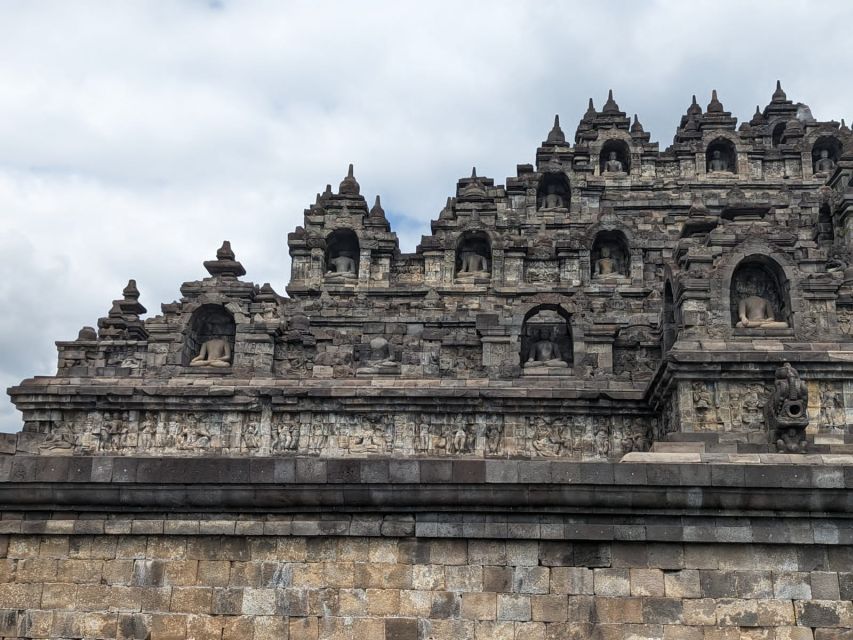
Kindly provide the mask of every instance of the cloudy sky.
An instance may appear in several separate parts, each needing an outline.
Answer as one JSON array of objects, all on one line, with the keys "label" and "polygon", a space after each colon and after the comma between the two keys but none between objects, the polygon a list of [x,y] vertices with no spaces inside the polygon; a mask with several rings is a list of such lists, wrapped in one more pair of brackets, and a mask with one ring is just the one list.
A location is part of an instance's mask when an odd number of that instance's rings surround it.
[{"label": "cloudy sky", "polygon": [[[94,325],[131,276],[136,279],[150,313],[178,297],[180,283],[207,275],[201,265],[227,237],[255,283],[269,282],[282,294],[290,273],[285,234],[302,221],[302,211],[328,181],[336,187],[352,161],[364,196],[380,195],[404,251],[412,251],[460,177],[472,168],[502,183],[518,163],[531,163],[557,112],[569,137],[592,96],[599,108],[611,87],[622,110],[635,114],[665,148],[694,92],[704,107],[715,87],[725,107],[743,120],[768,102],[778,77],[791,99],[808,103],[817,119],[853,119],[853,85],[849,81],[849,62],[853,57],[853,2],[833,2],[518,2],[101,2],[0,0],[0,385],[5,388],[29,376],[55,372],[55,340],[73,339],[82,325]],[[0,401],[0,430],[18,431],[21,418],[8,401]]]}]

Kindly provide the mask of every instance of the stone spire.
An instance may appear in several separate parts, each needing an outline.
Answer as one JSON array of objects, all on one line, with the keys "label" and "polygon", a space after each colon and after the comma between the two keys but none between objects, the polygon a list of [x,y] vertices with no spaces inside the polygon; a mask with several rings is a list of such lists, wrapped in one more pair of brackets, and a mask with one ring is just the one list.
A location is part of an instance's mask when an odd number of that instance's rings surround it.
[{"label": "stone spire", "polygon": [[634,114],[634,119],[630,129],[631,134],[644,133],[643,125],[639,122],[637,114]]},{"label": "stone spire", "polygon": [[206,261],[203,264],[212,277],[235,278],[245,275],[246,272],[241,263],[235,259],[235,254],[231,248],[230,241],[225,240],[220,248],[216,251],[216,260]]},{"label": "stone spire", "polygon": [[125,340],[147,340],[148,334],[139,316],[146,313],[146,308],[138,302],[140,294],[135,281],[131,278],[122,292],[123,298],[119,300],[114,300],[107,316],[98,320],[99,335],[100,339]]},{"label": "stone spire", "polygon": [[594,106],[593,100],[590,96],[588,103],[588,107],[582,119],[587,120],[593,119],[597,113]]},{"label": "stone spire", "polygon": [[724,113],[724,107],[718,99],[716,89],[712,90],[712,95],[711,100],[708,105],[706,109],[707,113]]},{"label": "stone spire", "polygon": [[360,193],[360,186],[354,177],[354,173],[353,164],[349,164],[348,173],[339,186],[339,195],[347,195],[358,196]]},{"label": "stone spire", "polygon": [[380,195],[379,197],[378,193],[375,198],[375,202],[369,213],[370,217],[380,217],[385,218],[385,214],[384,210],[381,205]]},{"label": "stone spire", "polygon": [[547,137],[546,144],[561,144],[565,143],[566,139],[559,122],[559,115],[555,115],[554,120],[554,124]]},{"label": "stone spire", "polygon": [[374,206],[370,209],[368,217],[365,220],[365,225],[383,227],[386,231],[391,229],[385,214],[384,210],[381,205],[380,196],[376,194]]},{"label": "stone spire", "polygon": [[765,119],[761,112],[760,107],[756,104],[756,110],[749,124],[753,126],[760,126],[766,123]]},{"label": "stone spire", "polygon": [[697,116],[702,114],[702,110],[700,106],[697,101],[696,95],[694,93],[692,96],[692,103],[688,108],[687,112],[686,112],[688,116]]},{"label": "stone spire", "polygon": [[613,98],[613,93],[611,88],[608,94],[608,98],[605,104],[602,112],[606,114],[615,113],[621,113],[618,105]]},{"label": "stone spire", "polygon": [[781,83],[778,79],[776,83],[776,88],[771,98],[771,102],[774,103],[786,102],[787,98],[786,94],[781,86]]}]

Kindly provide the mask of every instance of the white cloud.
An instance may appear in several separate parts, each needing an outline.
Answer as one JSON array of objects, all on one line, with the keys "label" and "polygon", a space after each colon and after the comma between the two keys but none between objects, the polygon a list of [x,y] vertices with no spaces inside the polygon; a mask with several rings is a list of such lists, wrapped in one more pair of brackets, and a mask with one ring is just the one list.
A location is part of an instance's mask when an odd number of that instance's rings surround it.
[{"label": "white cloud", "polygon": [[[150,313],[178,296],[179,283],[205,275],[200,264],[228,237],[253,280],[283,290],[290,273],[285,234],[301,223],[302,211],[327,182],[337,185],[350,161],[368,199],[378,192],[397,226],[403,251],[411,251],[469,167],[502,182],[520,163],[531,162],[557,111],[570,137],[590,95],[600,107],[610,87],[623,110],[638,114],[646,129],[666,148],[693,92],[705,105],[714,87],[727,108],[743,120],[768,101],[778,76],[792,99],[806,101],[819,119],[849,116],[853,89],[837,71],[853,53],[853,41],[845,33],[853,14],[850,2],[822,2],[819,9],[801,2],[516,3],[119,2],[6,2],[0,9],[0,242],[3,253],[0,286],[0,385],[9,386],[30,375],[54,372],[54,340],[74,338],[79,327],[102,317],[129,277],[136,277]],[[20,418],[8,403],[0,404],[0,429],[17,430]]]}]

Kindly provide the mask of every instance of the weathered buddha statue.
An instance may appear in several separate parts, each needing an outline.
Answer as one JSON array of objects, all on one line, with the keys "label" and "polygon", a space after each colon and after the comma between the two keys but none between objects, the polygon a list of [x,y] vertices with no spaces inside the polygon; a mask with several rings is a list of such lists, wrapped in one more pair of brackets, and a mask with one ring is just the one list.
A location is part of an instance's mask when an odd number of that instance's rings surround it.
[{"label": "weathered buddha statue", "polygon": [[595,264],[595,271],[594,275],[597,277],[605,277],[614,275],[618,275],[616,261],[611,256],[611,248],[604,244],[600,249],[600,255]]},{"label": "weathered buddha statue", "polygon": [[329,259],[329,268],[326,275],[341,278],[357,278],[355,259],[350,254],[343,252],[338,255]]},{"label": "weathered buddha statue", "polygon": [[204,342],[201,347],[198,355],[190,361],[190,367],[215,367],[222,368],[231,366],[231,360],[232,352],[230,343],[227,339],[221,338],[213,338]]},{"label": "weathered buddha statue", "polygon": [[489,277],[489,270],[488,259],[484,256],[472,250],[464,250],[460,252],[460,265],[457,276],[474,277],[480,276],[483,277]]},{"label": "weathered buddha statue", "polygon": [[525,369],[548,367],[555,368],[567,368],[568,364],[563,359],[558,345],[553,338],[553,334],[549,334],[546,329],[542,329],[532,336],[537,339],[532,342],[528,352],[528,357],[524,365]]},{"label": "weathered buddha statue", "polygon": [[815,163],[815,173],[831,173],[835,168],[835,163],[833,159],[829,157],[829,151],[823,148],[820,152],[820,158]]},{"label": "weathered buddha statue", "polygon": [[729,162],[723,157],[721,151],[717,149],[712,152],[712,156],[708,167],[711,172],[730,172]]},{"label": "weathered buddha statue", "polygon": [[550,185],[546,194],[543,200],[543,209],[557,209],[565,207],[564,201],[561,195],[557,193],[557,189],[555,185]]},{"label": "weathered buddha statue", "polygon": [[400,368],[400,364],[394,360],[390,343],[383,337],[376,337],[370,340],[367,361],[364,366],[358,368],[356,373],[365,374],[386,374],[399,372]]},{"label": "weathered buddha statue", "polygon": [[605,164],[605,172],[612,173],[624,172],[623,163],[619,160],[618,160],[616,152],[611,151]]},{"label": "weathered buddha statue", "polygon": [[766,299],[756,295],[750,295],[741,299],[738,304],[738,316],[739,320],[735,326],[739,328],[756,328],[767,329],[788,328],[788,323],[783,321],[776,320],[771,302]]}]

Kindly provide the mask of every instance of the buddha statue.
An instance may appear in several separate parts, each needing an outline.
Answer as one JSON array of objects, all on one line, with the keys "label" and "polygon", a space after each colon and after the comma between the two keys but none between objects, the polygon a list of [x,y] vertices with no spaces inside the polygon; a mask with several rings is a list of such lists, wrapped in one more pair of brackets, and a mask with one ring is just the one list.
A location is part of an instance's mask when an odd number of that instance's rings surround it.
[{"label": "buddha statue", "polygon": [[738,308],[738,316],[739,320],[735,326],[739,328],[750,328],[771,329],[788,328],[787,322],[776,320],[771,302],[759,296],[753,295],[745,297],[739,301]]},{"label": "buddha statue", "polygon": [[484,256],[474,251],[468,250],[462,250],[460,253],[460,265],[458,275],[471,277],[478,276],[489,276],[489,270],[488,259]]},{"label": "buddha statue", "polygon": [[616,262],[611,256],[611,247],[607,245],[603,245],[600,249],[600,255],[595,264],[595,277],[605,277],[614,275],[618,275]]},{"label": "buddha statue", "polygon": [[394,360],[390,343],[383,337],[376,337],[370,340],[367,361],[364,366],[357,369],[357,373],[362,374],[391,374],[398,373],[400,369],[400,364]]},{"label": "buddha statue", "polygon": [[356,271],[356,265],[355,261],[351,255],[345,252],[341,252],[340,254],[329,259],[329,269],[326,276],[331,276],[345,278],[354,278],[357,276]]},{"label": "buddha statue", "polygon": [[823,148],[820,152],[820,157],[815,163],[815,173],[831,173],[835,168],[835,163],[833,159],[829,157],[829,151]]},{"label": "buddha statue", "polygon": [[557,193],[557,189],[555,185],[550,185],[546,194],[543,200],[543,209],[556,209],[565,207],[564,201],[561,195]]},{"label": "buddha statue", "polygon": [[709,165],[709,170],[712,172],[730,172],[730,169],[728,161],[722,157],[722,152],[718,149],[712,150],[712,156]]},{"label": "buddha statue", "polygon": [[553,368],[567,368],[568,364],[563,359],[558,345],[553,338],[553,331],[550,336],[546,329],[542,329],[530,336],[537,339],[531,343],[528,353],[528,357],[524,365],[524,369],[531,369],[548,367]]},{"label": "buddha statue", "polygon": [[615,173],[624,172],[623,163],[617,159],[617,154],[615,151],[611,151],[605,164],[605,172],[611,173]]},{"label": "buddha statue", "polygon": [[231,366],[231,360],[232,352],[230,343],[227,339],[221,338],[213,338],[204,342],[201,347],[198,355],[190,361],[190,367],[215,367],[222,368]]}]

